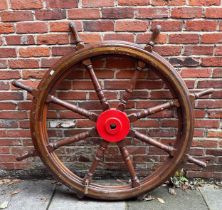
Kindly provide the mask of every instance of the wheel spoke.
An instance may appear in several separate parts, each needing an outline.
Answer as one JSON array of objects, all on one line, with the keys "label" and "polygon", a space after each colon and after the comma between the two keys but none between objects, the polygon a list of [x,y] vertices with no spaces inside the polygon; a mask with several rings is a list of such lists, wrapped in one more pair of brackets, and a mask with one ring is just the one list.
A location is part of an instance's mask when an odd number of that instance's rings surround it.
[{"label": "wheel spoke", "polygon": [[120,152],[127,167],[131,177],[132,185],[133,188],[136,187],[140,186],[140,183],[138,178],[136,174],[135,167],[134,169],[132,158],[131,160],[130,155],[123,141],[122,141],[117,144],[119,148]]},{"label": "wheel spoke", "polygon": [[62,146],[65,146],[70,144],[75,143],[82,140],[87,139],[85,138],[95,136],[96,132],[95,128],[92,128],[91,130],[77,134],[71,137],[63,138],[65,139],[52,143],[48,144],[47,149],[48,147],[49,152],[52,152]]},{"label": "wheel spoke", "polygon": [[146,109],[142,110],[142,111],[130,114],[128,117],[130,121],[130,122],[134,122],[142,118],[145,118],[150,115],[158,112],[162,111],[171,107],[178,107],[180,106],[178,100],[176,99],[171,101],[170,101],[166,103],[159,105]]},{"label": "wheel spoke", "polygon": [[[143,134],[137,131],[133,130],[131,130],[130,135],[131,136],[136,138],[146,143],[159,148],[160,149],[164,150],[166,152],[171,156],[169,157],[173,157],[176,150],[174,147],[163,144],[154,139]],[[195,158],[188,154],[186,154],[186,157],[189,162],[193,163],[202,167],[206,167],[206,163]]]},{"label": "wheel spoke", "polygon": [[161,143],[154,139],[139,132],[134,130],[131,130],[130,135],[131,136],[136,138],[146,143],[159,148],[160,149],[161,149],[168,153],[172,156],[174,154],[172,154],[175,150],[176,149],[170,146],[164,145],[166,144]]},{"label": "wheel spoke", "polygon": [[75,105],[62,100],[54,96],[50,95],[49,94],[47,101],[47,102],[57,104],[70,110],[83,116],[84,116],[89,119],[96,122],[97,120],[98,115],[95,113],[79,107]]},{"label": "wheel spoke", "polygon": [[85,194],[88,194],[88,187],[91,181],[94,174],[99,163],[101,162],[105,152],[109,143],[105,141],[102,141],[98,149],[97,149],[95,157],[88,171],[83,180],[83,183],[85,187]]},{"label": "wheel spoke", "polygon": [[97,77],[93,68],[92,63],[90,59],[88,59],[82,62],[84,66],[85,66],[89,73],[90,77],[92,81],[96,92],[102,106],[104,110],[109,109],[109,105],[106,99],[103,91]]},{"label": "wheel spoke", "polygon": [[145,67],[145,63],[141,61],[138,61],[136,69],[133,76],[131,80],[130,87],[124,91],[123,95],[120,100],[120,102],[117,108],[118,109],[122,111],[125,109],[128,101],[131,97],[134,89],[135,89],[136,84],[139,74],[140,70],[141,72],[144,67]]}]

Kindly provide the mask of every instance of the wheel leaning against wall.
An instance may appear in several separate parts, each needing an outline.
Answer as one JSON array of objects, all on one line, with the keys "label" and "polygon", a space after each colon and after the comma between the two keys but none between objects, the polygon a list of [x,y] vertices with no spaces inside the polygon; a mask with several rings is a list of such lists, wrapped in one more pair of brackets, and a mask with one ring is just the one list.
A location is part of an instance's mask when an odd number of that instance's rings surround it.
[{"label": "wheel leaning against wall", "polygon": [[[194,119],[193,112],[195,99],[213,92],[213,89],[205,90],[199,93],[191,94],[180,76],[168,61],[153,51],[153,46],[160,31],[159,25],[153,32],[152,39],[144,49],[134,43],[111,41],[90,45],[85,45],[80,39],[75,29],[74,24],[69,24],[77,41],[76,51],[65,56],[58,61],[45,75],[36,89],[28,87],[16,81],[12,85],[27,91],[33,95],[33,104],[31,112],[31,131],[33,142],[35,149],[17,158],[20,161],[33,156],[39,156],[48,168],[58,180],[77,192],[79,196],[86,196],[98,199],[107,200],[121,200],[139,196],[155,188],[160,185],[173,175],[180,165],[186,160],[201,166],[205,166],[206,164],[188,155],[188,151],[192,142],[194,126]],[[126,90],[121,98],[117,107],[111,107],[104,94],[96,75],[91,61],[94,57],[99,56],[106,57],[110,55],[122,55],[127,56],[136,60],[136,67],[131,81],[130,88]],[[102,112],[98,114],[62,100],[51,94],[65,77],[71,71],[71,67],[80,63],[87,69],[101,105]],[[132,95],[139,73],[148,66],[153,69],[168,86],[170,91],[176,98],[172,99],[165,103],[149,108],[143,110],[139,110],[127,115],[125,109],[128,101]],[[49,143],[46,123],[48,107],[50,103],[59,105],[80,115],[96,123],[96,126],[84,132],[63,139],[53,143]],[[177,109],[178,113],[178,130],[174,146],[165,145],[159,141],[144,134],[132,128],[131,124],[140,119],[146,118],[150,115],[173,107]],[[84,178],[80,177],[69,169],[59,158],[54,151],[63,146],[74,144],[87,138],[99,136],[102,140],[96,152],[95,157],[89,169]],[[122,186],[118,185],[111,186],[93,183],[93,176],[98,165],[102,159],[107,148],[110,143],[115,143],[118,147],[131,178],[131,182],[127,185]],[[169,157],[154,171],[148,176],[140,180],[137,175],[130,155],[124,140],[127,137],[131,137],[148,144],[163,150],[169,154]]]}]

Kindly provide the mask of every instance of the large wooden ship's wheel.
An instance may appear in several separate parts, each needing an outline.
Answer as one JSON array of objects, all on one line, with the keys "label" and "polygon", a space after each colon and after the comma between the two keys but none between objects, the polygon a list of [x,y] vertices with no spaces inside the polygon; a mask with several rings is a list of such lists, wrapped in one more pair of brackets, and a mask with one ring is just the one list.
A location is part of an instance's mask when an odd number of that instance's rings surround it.
[{"label": "large wooden ship's wheel", "polygon": [[[107,200],[120,200],[135,197],[155,188],[172,176],[184,160],[203,166],[206,164],[187,154],[193,137],[194,123],[193,109],[195,99],[213,92],[212,88],[198,93],[190,93],[183,80],[173,67],[162,57],[153,51],[154,42],[160,31],[159,25],[153,32],[153,35],[151,40],[144,49],[134,43],[110,41],[91,45],[85,45],[80,39],[75,29],[75,25],[71,23],[70,26],[77,42],[76,51],[65,56],[50,69],[43,78],[36,89],[28,87],[17,81],[13,81],[13,85],[29,92],[33,97],[33,104],[31,112],[31,133],[35,149],[16,159],[22,160],[32,156],[40,156],[44,163],[58,180],[81,195],[85,195],[93,198]],[[127,56],[136,60],[137,66],[131,80],[130,88],[126,89],[119,102],[117,107],[111,107],[97,78],[91,60],[97,56],[107,56],[109,55]],[[60,99],[52,94],[57,84],[63,80],[65,76],[70,72],[71,67],[79,63],[85,67],[89,74],[99,100],[101,104],[102,112],[98,113],[90,111],[73,104]],[[168,84],[170,92],[175,96],[174,99],[156,106],[126,114],[125,110],[128,101],[133,93],[139,73],[147,66],[155,70],[163,81]],[[87,131],[82,132],[71,137],[67,137],[61,140],[54,142],[49,142],[46,123],[47,121],[47,112],[49,104],[57,104],[94,122],[96,126]],[[139,119],[146,118],[153,114],[172,107],[176,108],[178,113],[178,130],[176,140],[173,146],[164,144],[159,141],[132,128],[131,124]],[[96,152],[95,158],[83,179],[69,169],[58,157],[55,152],[58,148],[78,142],[90,137],[95,137],[98,136],[103,139],[100,144]],[[110,143],[117,145],[130,175],[131,179],[130,183],[124,186],[116,185],[109,185],[97,184],[93,182],[93,176],[98,165],[102,159],[107,148]],[[147,144],[158,148],[168,153],[168,158],[153,172],[143,179],[139,179],[136,173],[132,159],[125,143],[126,137],[131,137]]]}]

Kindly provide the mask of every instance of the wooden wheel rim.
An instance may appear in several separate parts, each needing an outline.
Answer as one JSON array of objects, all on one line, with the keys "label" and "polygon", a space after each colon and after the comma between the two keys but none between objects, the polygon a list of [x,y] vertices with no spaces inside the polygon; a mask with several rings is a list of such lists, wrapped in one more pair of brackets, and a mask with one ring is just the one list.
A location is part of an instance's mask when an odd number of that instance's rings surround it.
[{"label": "wooden wheel rim", "polygon": [[33,105],[31,115],[31,132],[34,145],[44,163],[51,171],[56,178],[70,188],[83,193],[84,189],[82,183],[82,179],[73,173],[66,167],[63,164],[54,153],[50,153],[47,148],[47,134],[46,123],[47,107],[45,102],[50,91],[58,79],[72,66],[85,59],[99,55],[114,54],[118,54],[127,55],[139,59],[152,66],[166,79],[174,89],[177,94],[182,111],[182,121],[183,127],[180,141],[177,146],[177,150],[173,158],[168,161],[164,166],[156,170],[153,174],[142,181],[140,187],[133,188],[126,186],[119,187],[115,186],[105,186],[94,184],[92,183],[89,187],[87,196],[94,198],[106,200],[119,200],[131,198],[139,195],[153,189],[161,184],[175,172],[183,160],[191,143],[193,135],[193,119],[192,108],[189,96],[189,92],[184,82],[170,64],[157,54],[153,52],[151,53],[140,48],[134,44],[122,42],[117,43],[111,42],[105,42],[95,45],[91,45],[78,51],[65,56],[50,69],[40,83],[37,90],[36,96],[33,100]]}]

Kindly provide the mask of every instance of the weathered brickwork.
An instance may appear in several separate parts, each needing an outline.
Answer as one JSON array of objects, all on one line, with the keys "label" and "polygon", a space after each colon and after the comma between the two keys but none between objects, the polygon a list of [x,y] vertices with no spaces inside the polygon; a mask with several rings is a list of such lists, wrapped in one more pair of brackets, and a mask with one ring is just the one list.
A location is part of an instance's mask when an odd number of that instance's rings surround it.
[{"label": "weathered brickwork", "polygon": [[[78,0],[0,0],[0,169],[6,170],[17,169],[24,169],[28,170],[38,166],[41,161],[37,158],[21,162],[16,162],[15,157],[32,147],[29,128],[29,110],[31,106],[31,96],[15,88],[10,84],[14,80],[19,80],[30,86],[36,87],[46,71],[63,55],[74,50],[74,40],[68,26],[69,21],[74,21],[80,34],[81,39],[87,43],[99,42],[105,40],[121,40],[138,43],[143,46],[148,42],[151,36],[150,30],[158,24],[163,27],[154,50],[169,60],[184,79],[188,87],[191,91],[195,89],[215,88],[215,92],[211,96],[196,100],[194,140],[190,154],[208,162],[208,168],[201,169],[191,164],[184,165],[189,177],[198,177],[222,179],[222,0]],[[106,95],[112,106],[116,105],[123,90],[129,83],[135,64],[134,60],[123,57],[109,56],[107,60],[100,57],[93,59],[93,64]],[[61,99],[76,103],[87,109],[98,110],[100,106],[88,74],[81,66],[77,66],[75,74],[70,74],[60,86],[56,94]],[[134,95],[128,106],[129,111],[135,107],[139,109],[150,107],[172,98],[165,85],[153,70],[149,69],[141,73]],[[48,116],[49,136],[53,139],[59,139],[73,134],[94,125],[74,114],[57,106],[50,106]],[[166,143],[172,143],[176,136],[177,118],[174,110],[167,110],[133,125],[145,133]],[[138,171],[145,175],[150,168],[154,167],[154,161],[160,162],[167,158],[163,152],[153,147],[148,147],[136,140],[129,139],[129,150],[133,156]],[[98,144],[98,139],[80,142],[75,146],[65,147],[57,152],[61,159],[82,169],[90,164],[92,160],[93,150]],[[116,165],[122,166],[121,157],[116,147],[111,146],[104,159],[104,168],[117,169]]]}]

